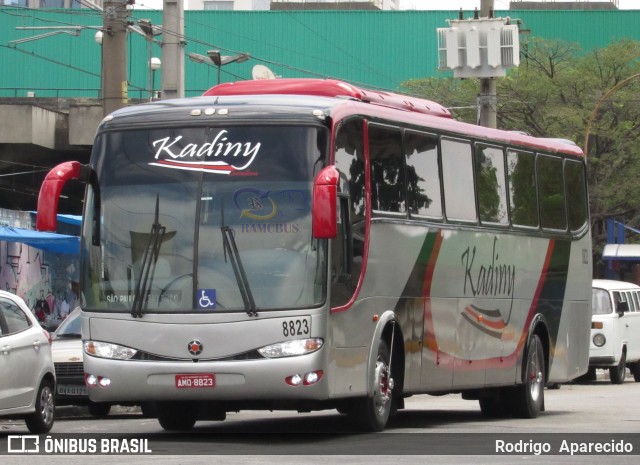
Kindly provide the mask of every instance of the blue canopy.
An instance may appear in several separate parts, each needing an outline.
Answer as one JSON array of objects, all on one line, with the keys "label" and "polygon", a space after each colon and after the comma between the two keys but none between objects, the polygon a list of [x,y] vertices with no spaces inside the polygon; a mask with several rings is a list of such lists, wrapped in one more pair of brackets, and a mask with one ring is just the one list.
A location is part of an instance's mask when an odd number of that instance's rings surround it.
[{"label": "blue canopy", "polygon": [[32,247],[56,253],[79,255],[80,247],[80,238],[76,236],[65,235],[47,232],[42,232],[18,228],[2,226],[0,229],[0,241],[23,243]]}]

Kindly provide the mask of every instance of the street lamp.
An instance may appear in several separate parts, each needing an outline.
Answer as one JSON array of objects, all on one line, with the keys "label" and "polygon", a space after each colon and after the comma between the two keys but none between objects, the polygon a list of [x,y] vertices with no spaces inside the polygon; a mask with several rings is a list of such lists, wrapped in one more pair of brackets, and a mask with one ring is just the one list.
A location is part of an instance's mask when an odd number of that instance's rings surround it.
[{"label": "street lamp", "polygon": [[198,63],[213,64],[218,68],[217,79],[217,83],[220,84],[221,78],[221,67],[231,63],[241,63],[250,59],[250,53],[243,53],[232,56],[224,56],[220,54],[220,51],[216,50],[208,50],[207,56],[195,53],[188,53],[188,58],[192,61]]},{"label": "street lamp", "polygon": [[149,95],[149,101],[152,101],[155,91],[155,72],[161,68],[161,60],[156,57],[151,57],[149,63],[150,72]]}]

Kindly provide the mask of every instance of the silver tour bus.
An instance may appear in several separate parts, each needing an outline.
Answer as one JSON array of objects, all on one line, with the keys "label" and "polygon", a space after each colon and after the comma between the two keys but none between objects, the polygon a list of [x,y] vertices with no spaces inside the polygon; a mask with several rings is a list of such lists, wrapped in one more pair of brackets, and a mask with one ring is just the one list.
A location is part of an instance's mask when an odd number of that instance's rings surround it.
[{"label": "silver tour bus", "polygon": [[89,166],[66,162],[49,172],[40,191],[37,224],[40,230],[55,230],[58,198],[66,181],[76,179],[87,184],[81,242],[81,283],[85,379],[91,400],[98,402],[155,402],[158,419],[164,430],[187,430],[199,420],[223,420],[227,412],[248,409],[309,411],[335,408],[366,430],[380,431],[409,395],[460,392],[467,399],[478,400],[483,415],[534,418],[544,409],[544,384],[570,381],[588,370],[592,259],[584,158],[579,147],[556,139],[545,139],[458,122],[438,103],[384,92],[366,90],[335,80],[277,79],[221,84],[199,97],[155,102],[121,109],[106,117],[98,129]]}]

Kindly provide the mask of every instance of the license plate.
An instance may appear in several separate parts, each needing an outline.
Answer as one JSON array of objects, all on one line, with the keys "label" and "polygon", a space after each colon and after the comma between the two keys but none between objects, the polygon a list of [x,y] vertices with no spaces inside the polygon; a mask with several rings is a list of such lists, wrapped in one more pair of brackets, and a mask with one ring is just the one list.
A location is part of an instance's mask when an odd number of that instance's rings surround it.
[{"label": "license plate", "polygon": [[80,396],[86,396],[88,395],[86,386],[82,385],[57,385],[57,393],[61,395]]},{"label": "license plate", "polygon": [[206,373],[202,374],[175,374],[175,384],[176,388],[211,388],[215,387],[215,375],[212,373]]}]

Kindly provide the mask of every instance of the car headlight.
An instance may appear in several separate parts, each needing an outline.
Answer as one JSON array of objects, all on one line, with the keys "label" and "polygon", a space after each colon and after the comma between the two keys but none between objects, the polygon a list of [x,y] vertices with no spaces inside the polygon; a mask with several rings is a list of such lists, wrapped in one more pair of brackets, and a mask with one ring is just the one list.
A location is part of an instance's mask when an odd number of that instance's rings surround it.
[{"label": "car headlight", "polygon": [[312,338],[308,339],[304,339],[287,341],[262,347],[257,351],[263,356],[269,358],[277,358],[295,356],[308,354],[317,351],[322,347],[324,341],[320,338]]},{"label": "car headlight", "polygon": [[606,341],[606,337],[602,333],[598,333],[593,336],[593,344],[597,347],[601,347],[605,345]]},{"label": "car headlight", "polygon": [[131,359],[137,352],[137,350],[127,347],[115,344],[108,343],[88,340],[83,342],[84,352],[89,355],[102,358],[125,360]]}]

